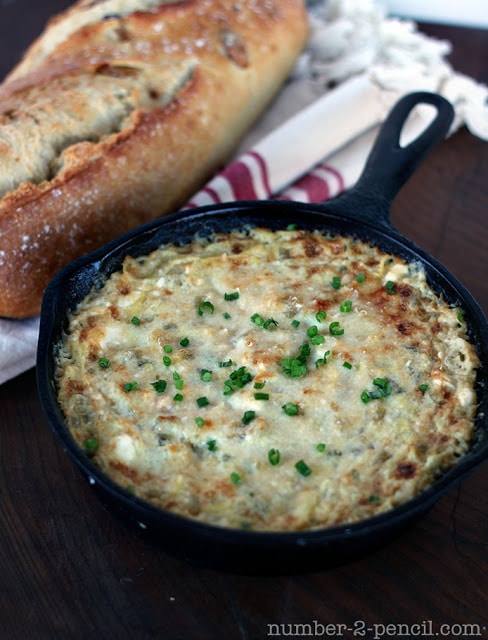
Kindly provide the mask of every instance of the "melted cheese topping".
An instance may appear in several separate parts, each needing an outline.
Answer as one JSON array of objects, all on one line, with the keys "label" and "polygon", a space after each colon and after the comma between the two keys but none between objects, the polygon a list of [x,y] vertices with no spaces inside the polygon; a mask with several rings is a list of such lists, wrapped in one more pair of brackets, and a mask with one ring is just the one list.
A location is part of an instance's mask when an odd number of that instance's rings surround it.
[{"label": "melted cheese topping", "polygon": [[473,432],[476,403],[474,383],[478,361],[457,310],[449,307],[428,286],[423,269],[355,239],[305,231],[252,229],[180,246],[165,246],[142,258],[126,257],[122,269],[79,305],[59,352],[57,373],[59,400],[74,438],[114,480],[153,504],[214,525],[262,530],[296,530],[354,522],[395,507],[427,488],[466,452]]}]

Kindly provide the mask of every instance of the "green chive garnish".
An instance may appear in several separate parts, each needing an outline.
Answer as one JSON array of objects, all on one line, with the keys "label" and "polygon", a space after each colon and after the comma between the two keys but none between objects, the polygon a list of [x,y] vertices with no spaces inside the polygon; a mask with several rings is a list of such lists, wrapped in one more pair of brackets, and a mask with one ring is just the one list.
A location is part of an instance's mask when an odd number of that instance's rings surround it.
[{"label": "green chive garnish", "polygon": [[162,393],[166,390],[167,384],[166,380],[159,379],[151,383],[154,389],[157,393]]},{"label": "green chive garnish", "polygon": [[137,316],[133,316],[131,320],[131,323],[136,326],[140,325],[140,320]]},{"label": "green chive garnish", "polygon": [[110,362],[108,358],[104,357],[100,357],[98,361],[98,366],[103,369],[109,368],[110,366]]},{"label": "green chive garnish", "polygon": [[202,369],[200,375],[200,379],[204,382],[208,382],[212,380],[212,371],[204,369]]},{"label": "green chive garnish", "polygon": [[189,345],[189,341],[190,342],[188,337],[184,337],[180,342],[180,346],[185,347]]},{"label": "green chive garnish", "polygon": [[299,460],[295,465],[296,470],[304,477],[306,477],[310,475],[311,474],[311,470],[308,466],[304,461],[305,460]]},{"label": "green chive garnish", "polygon": [[269,393],[262,392],[258,392],[254,394],[254,397],[256,400],[265,401],[269,400]]},{"label": "green chive garnish", "polygon": [[299,408],[297,404],[290,402],[288,402],[281,406],[285,414],[289,416],[294,416],[298,414],[299,412]]},{"label": "green chive garnish", "polygon": [[352,369],[352,364],[350,362],[346,361],[343,362],[343,367],[344,367],[350,370]]},{"label": "green chive garnish", "polygon": [[294,328],[298,328],[300,325],[300,321],[295,319],[293,321],[292,319],[291,326]]},{"label": "green chive garnish", "polygon": [[268,451],[268,459],[271,465],[276,466],[280,461],[280,451],[277,449],[273,448]]},{"label": "green chive garnish", "polygon": [[130,392],[136,389],[138,385],[138,383],[134,381],[132,381],[125,384],[124,385],[124,391],[129,392]]},{"label": "green chive garnish", "polygon": [[200,303],[198,307],[198,315],[202,317],[205,313],[212,314],[214,313],[215,308],[211,301],[205,300]]},{"label": "green chive garnish", "polygon": [[385,286],[387,293],[391,295],[396,293],[396,283],[393,281],[390,280],[386,282]]},{"label": "green chive garnish", "polygon": [[347,313],[351,311],[352,309],[352,301],[350,300],[345,300],[347,301],[343,301],[340,306],[340,311],[343,312]]},{"label": "green chive garnish", "polygon": [[206,447],[207,445],[208,450],[213,452],[217,450],[218,448],[217,443],[215,439],[211,439],[206,442]]},{"label": "green chive garnish", "polygon": [[230,475],[230,479],[233,484],[235,485],[239,485],[241,482],[241,476],[236,472],[232,472]]},{"label": "green chive garnish", "polygon": [[316,448],[317,452],[322,453],[325,451],[326,447],[325,443],[320,443],[318,444],[317,444],[315,448]]},{"label": "green chive garnish", "polygon": [[260,327],[267,330],[277,326],[278,322],[272,318],[264,319],[259,313],[255,313],[250,318],[253,323]]},{"label": "green chive garnish", "polygon": [[233,301],[238,299],[240,294],[238,293],[240,292],[237,291],[229,293],[224,293],[224,299],[227,301]]},{"label": "green chive garnish", "polygon": [[209,405],[210,404],[208,399],[206,396],[202,396],[202,397],[197,398],[196,402],[198,407],[202,408]]},{"label": "green chive garnish", "polygon": [[365,277],[364,273],[358,273],[356,277],[356,281],[359,283],[360,283],[364,282],[365,278]]},{"label": "green chive garnish", "polygon": [[203,427],[205,423],[205,420],[201,417],[197,417],[195,418],[195,422],[199,428]]},{"label": "green chive garnish", "polygon": [[164,357],[163,355],[163,362],[165,366],[170,366],[171,364],[171,358],[169,356],[165,355]]},{"label": "green chive garnish", "polygon": [[423,393],[427,392],[428,386],[427,384],[422,384],[417,388]]},{"label": "green chive garnish", "polygon": [[183,401],[184,397],[182,394],[178,393],[174,395],[173,400],[179,402]]},{"label": "green chive garnish", "polygon": [[99,447],[99,442],[97,438],[92,437],[84,440],[83,445],[84,450],[85,449],[86,453],[90,455],[94,455],[98,449]]},{"label": "green chive garnish", "polygon": [[340,327],[340,323],[338,322],[332,322],[329,326],[329,330],[330,334],[336,336],[343,335],[344,333],[344,329]]},{"label": "green chive garnish", "polygon": [[322,310],[320,311],[318,311],[315,315],[315,317],[318,322],[324,322],[327,316],[326,311]]},{"label": "green chive garnish", "polygon": [[254,420],[256,416],[256,412],[252,410],[247,410],[244,414],[242,418],[243,425],[247,425],[251,423],[250,422]]},{"label": "green chive garnish", "polygon": [[228,378],[224,382],[224,386],[223,395],[230,395],[237,390],[242,388],[252,380],[252,375],[246,370],[246,366],[242,366],[232,372]]},{"label": "green chive garnish", "polygon": [[167,344],[163,346],[163,351],[167,354],[172,353],[173,349],[171,345]]},{"label": "green chive garnish", "polygon": [[332,278],[332,282],[331,283],[333,288],[337,290],[341,287],[341,278],[336,276]]}]

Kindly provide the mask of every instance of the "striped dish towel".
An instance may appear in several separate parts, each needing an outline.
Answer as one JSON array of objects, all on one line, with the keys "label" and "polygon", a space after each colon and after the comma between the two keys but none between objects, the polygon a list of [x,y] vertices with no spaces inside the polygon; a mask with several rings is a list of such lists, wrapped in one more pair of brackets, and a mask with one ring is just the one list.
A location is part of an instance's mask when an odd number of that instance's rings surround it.
[{"label": "striped dish towel", "polygon": [[[304,202],[321,202],[339,194],[353,185],[361,173],[379,124],[386,115],[387,109],[379,97],[378,91],[365,76],[347,82],[315,102],[266,136],[252,149],[244,153],[217,175],[190,200],[184,208],[189,208],[239,200],[272,199],[294,200]],[[361,111],[357,110],[357,103],[362,105]]]}]

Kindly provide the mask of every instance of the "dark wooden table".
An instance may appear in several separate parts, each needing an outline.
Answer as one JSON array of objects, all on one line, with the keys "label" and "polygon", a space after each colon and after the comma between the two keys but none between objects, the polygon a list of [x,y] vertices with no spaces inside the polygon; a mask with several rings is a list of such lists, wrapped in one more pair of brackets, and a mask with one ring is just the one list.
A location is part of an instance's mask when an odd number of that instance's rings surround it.
[{"label": "dark wooden table", "polygon": [[[0,386],[0,640],[113,640],[157,638],[163,640],[253,640],[276,637],[320,637],[477,637],[488,638],[488,463],[443,497],[427,516],[386,547],[361,560],[328,571],[281,577],[245,577],[194,568],[169,556],[161,548],[132,532],[104,507],[63,452],[43,417],[37,395],[34,370]],[[462,129],[437,149],[403,189],[394,204],[393,219],[396,226],[447,265],[471,291],[488,312],[488,145]],[[0,2],[0,77],[4,76],[49,14],[68,6],[66,1],[13,0]],[[451,61],[455,68],[488,83],[488,31],[422,24],[423,32],[452,41],[454,48]]]}]

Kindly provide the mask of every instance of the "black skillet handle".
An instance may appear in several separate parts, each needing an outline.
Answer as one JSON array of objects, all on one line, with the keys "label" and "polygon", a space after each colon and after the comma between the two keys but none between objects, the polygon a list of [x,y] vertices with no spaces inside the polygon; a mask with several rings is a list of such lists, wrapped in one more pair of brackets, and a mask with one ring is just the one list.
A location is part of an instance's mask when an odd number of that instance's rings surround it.
[{"label": "black skillet handle", "polygon": [[[355,186],[337,201],[342,211],[372,222],[377,226],[382,224],[388,226],[391,203],[400,189],[433,148],[439,144],[446,137],[454,117],[454,110],[451,104],[439,94],[424,92],[416,92],[406,95],[397,102],[381,127],[362,173]],[[432,105],[437,110],[434,118],[422,132],[406,146],[400,146],[401,133],[408,117],[414,108],[422,104]]]}]

